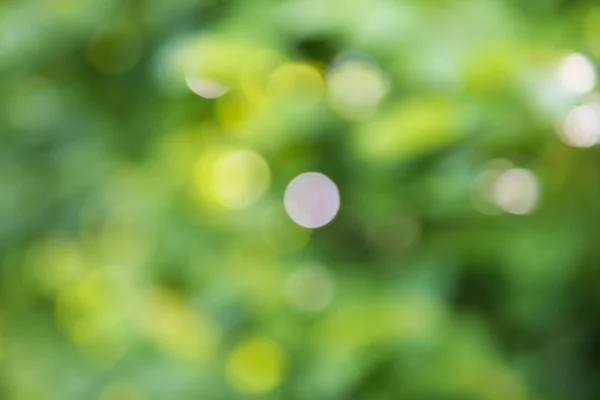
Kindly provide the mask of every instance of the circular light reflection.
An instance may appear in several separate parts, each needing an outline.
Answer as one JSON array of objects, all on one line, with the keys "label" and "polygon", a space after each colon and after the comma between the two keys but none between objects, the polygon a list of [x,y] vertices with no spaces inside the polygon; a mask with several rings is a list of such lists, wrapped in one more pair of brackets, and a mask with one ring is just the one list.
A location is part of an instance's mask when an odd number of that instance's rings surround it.
[{"label": "circular light reflection", "polygon": [[242,343],[234,349],[227,362],[226,369],[227,375],[231,383],[240,391],[256,395],[263,394],[273,389],[281,382],[284,372],[284,357],[283,352],[279,346],[271,340],[264,338],[257,338]]},{"label": "circular light reflection", "polygon": [[270,94],[279,99],[296,98],[312,103],[317,102],[322,95],[324,83],[321,74],[318,69],[308,64],[300,63],[285,63],[275,69],[268,79],[268,89]]},{"label": "circular light reflection", "polygon": [[378,70],[370,63],[359,60],[349,60],[333,66],[327,77],[327,92],[329,100],[333,108],[339,113],[345,117],[352,119],[359,120],[367,117],[374,112],[385,95],[387,91],[387,84]]},{"label": "circular light reflection", "polygon": [[340,206],[340,198],[338,188],[332,180],[323,174],[315,172],[308,172],[299,175],[292,180],[288,185],[285,191],[284,198],[284,206],[289,217],[297,224],[309,228],[319,228],[329,223],[334,218],[338,211]]},{"label": "circular light reflection", "polygon": [[561,63],[558,70],[558,80],[562,87],[568,91],[575,94],[584,94],[589,92],[596,86],[596,73],[593,65],[589,59],[580,53],[573,53],[565,58]]},{"label": "circular light reflection", "polygon": [[594,105],[582,105],[574,108],[568,113],[563,123],[562,128],[559,132],[561,139],[567,144],[574,147],[589,147],[597,143],[600,138],[600,106],[596,104]]},{"label": "circular light reflection", "polygon": [[523,169],[509,169],[498,176],[493,183],[492,192],[494,202],[502,209],[507,212],[514,214],[521,215],[530,213],[537,203],[539,190],[537,181],[535,177],[530,171]]},{"label": "circular light reflection", "polygon": [[288,278],[286,284],[286,295],[291,305],[301,311],[308,312],[317,312],[322,310],[329,306],[334,296],[335,287],[333,278],[329,272],[324,268],[317,266],[308,266],[295,270]]},{"label": "circular light reflection", "polygon": [[264,193],[268,188],[270,184],[270,170],[268,165],[264,159],[256,153],[250,150],[241,150],[221,156],[214,164],[212,172],[212,184],[213,194],[216,200],[222,205],[227,208],[236,209],[242,209],[256,202]]},{"label": "circular light reflection", "polygon": [[189,89],[196,94],[201,97],[208,99],[212,99],[217,98],[223,95],[229,91],[229,88],[215,81],[211,80],[197,78],[193,78],[188,76],[184,79],[186,79],[186,83]]}]

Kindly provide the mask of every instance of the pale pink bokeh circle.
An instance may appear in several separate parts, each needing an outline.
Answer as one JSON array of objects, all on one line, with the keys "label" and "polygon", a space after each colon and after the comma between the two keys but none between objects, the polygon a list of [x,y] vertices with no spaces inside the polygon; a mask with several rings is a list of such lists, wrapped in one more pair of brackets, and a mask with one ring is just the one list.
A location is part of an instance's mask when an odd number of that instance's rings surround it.
[{"label": "pale pink bokeh circle", "polygon": [[335,183],[325,175],[317,172],[306,172],[295,177],[288,185],[285,191],[284,198],[284,206],[287,213],[294,222],[299,225],[308,228],[318,228],[327,224],[333,220],[339,210],[340,204],[340,197],[338,189]]}]

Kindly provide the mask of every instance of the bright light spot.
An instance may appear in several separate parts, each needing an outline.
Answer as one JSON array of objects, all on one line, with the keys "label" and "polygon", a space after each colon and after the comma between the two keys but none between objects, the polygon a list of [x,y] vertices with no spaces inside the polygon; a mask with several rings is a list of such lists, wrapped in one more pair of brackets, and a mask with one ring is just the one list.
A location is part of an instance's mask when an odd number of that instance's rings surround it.
[{"label": "bright light spot", "polygon": [[310,65],[302,63],[285,63],[277,68],[270,76],[268,82],[268,89],[270,93],[277,98],[282,98],[295,97],[311,103],[318,101],[322,97],[324,84],[321,74],[316,68]]},{"label": "bright light spot", "polygon": [[367,117],[373,114],[386,93],[388,88],[387,83],[383,78],[380,72],[370,63],[359,60],[349,60],[333,66],[327,77],[327,92],[330,103],[335,110],[345,117],[357,120]]},{"label": "bright light spot", "polygon": [[494,202],[505,211],[514,214],[520,215],[530,213],[536,204],[538,197],[538,184],[534,175],[529,171],[522,169],[509,169],[501,174],[494,180],[492,190]]},{"label": "bright light spot", "polygon": [[234,209],[242,209],[256,202],[264,193],[268,188],[270,184],[270,170],[268,165],[264,159],[256,153],[250,150],[242,150],[227,154],[219,158],[214,165],[212,171],[212,186],[213,194],[218,203],[227,208]]},{"label": "bright light spot", "polygon": [[291,305],[302,311],[309,312],[317,312],[326,308],[332,301],[334,294],[334,282],[332,276],[326,269],[316,266],[310,266],[295,270],[288,278],[286,284],[286,294]]},{"label": "bright light spot", "polygon": [[227,362],[226,369],[227,375],[231,383],[238,389],[249,394],[257,395],[265,393],[275,388],[281,381],[283,377],[285,365],[283,352],[279,346],[271,340],[264,338],[258,338],[244,342],[234,349]]},{"label": "bright light spot", "polygon": [[596,73],[593,65],[588,58],[583,55],[578,53],[574,53],[566,57],[559,66],[558,73],[558,82],[568,91],[577,94],[582,94],[590,92],[596,86]]},{"label": "bright light spot", "polygon": [[321,227],[332,221],[339,209],[340,205],[340,198],[338,189],[334,182],[326,176],[320,173],[314,172],[308,172],[297,176],[288,184],[284,196],[284,204],[286,211],[292,220],[299,225],[309,228],[316,228]]},{"label": "bright light spot", "polygon": [[204,98],[209,99],[217,98],[228,92],[229,88],[215,81],[190,77],[186,77],[186,83],[189,89],[193,92],[199,96]]},{"label": "bright light spot", "polygon": [[562,130],[559,131],[562,140],[567,144],[574,147],[589,147],[597,143],[600,138],[600,105],[583,105],[573,108],[567,115],[563,123]]}]

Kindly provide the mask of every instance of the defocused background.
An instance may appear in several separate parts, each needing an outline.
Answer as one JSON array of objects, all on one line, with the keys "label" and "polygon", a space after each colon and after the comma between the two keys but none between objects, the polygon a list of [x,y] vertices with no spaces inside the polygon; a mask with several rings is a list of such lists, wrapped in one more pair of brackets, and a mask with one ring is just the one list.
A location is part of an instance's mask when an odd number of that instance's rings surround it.
[{"label": "defocused background", "polygon": [[397,0],[168,0],[0,0],[0,400],[364,399],[369,400],[600,400],[600,229],[600,98],[596,93],[596,64],[600,59],[600,5],[594,0]]}]

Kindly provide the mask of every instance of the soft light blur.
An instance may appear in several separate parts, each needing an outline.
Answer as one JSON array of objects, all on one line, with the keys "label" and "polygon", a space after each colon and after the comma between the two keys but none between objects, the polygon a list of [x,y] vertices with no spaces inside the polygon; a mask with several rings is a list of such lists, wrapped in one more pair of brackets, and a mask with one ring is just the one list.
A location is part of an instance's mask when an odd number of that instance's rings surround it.
[{"label": "soft light blur", "polygon": [[211,99],[219,97],[226,93],[228,90],[226,87],[214,81],[201,79],[196,78],[186,77],[186,81],[188,88],[196,94],[207,99]]},{"label": "soft light blur", "polygon": [[532,211],[538,199],[538,184],[533,174],[527,170],[521,169],[509,169],[498,176],[493,184],[493,198],[497,205],[506,211],[513,214],[526,214]]},{"label": "soft light blur", "polygon": [[593,65],[588,58],[583,55],[578,53],[574,53],[566,57],[560,64],[558,72],[558,79],[561,85],[568,91],[577,94],[582,94],[590,92],[596,86],[596,73]]},{"label": "soft light blur", "polygon": [[291,273],[286,282],[286,293],[289,301],[293,306],[301,311],[308,312],[316,312],[324,309],[329,306],[333,298],[335,290],[334,281],[327,270],[318,266],[305,266]]},{"label": "soft light blur", "polygon": [[572,109],[565,118],[560,131],[559,131],[561,139],[567,144],[574,147],[589,147],[597,143],[600,138],[600,106],[596,104],[578,106]]},{"label": "soft light blur", "polygon": [[600,60],[600,5],[597,0],[566,1],[394,0],[168,1],[0,0],[0,321],[0,400],[210,400],[214,399],[309,400],[600,400],[600,268],[599,233],[600,209],[600,98],[597,71]]},{"label": "soft light blur", "polygon": [[327,82],[329,98],[333,108],[342,115],[350,119],[363,119],[368,117],[373,114],[376,110],[387,91],[387,84],[376,67],[367,61],[349,56],[350,57],[339,57],[339,60],[335,61],[328,73],[328,78]]},{"label": "soft light blur", "polygon": [[319,228],[329,223],[336,215],[340,207],[340,196],[336,185],[326,176],[320,173],[312,172],[308,172],[297,176],[289,183],[285,191],[284,198],[284,206],[290,218],[299,225],[308,228]]}]

